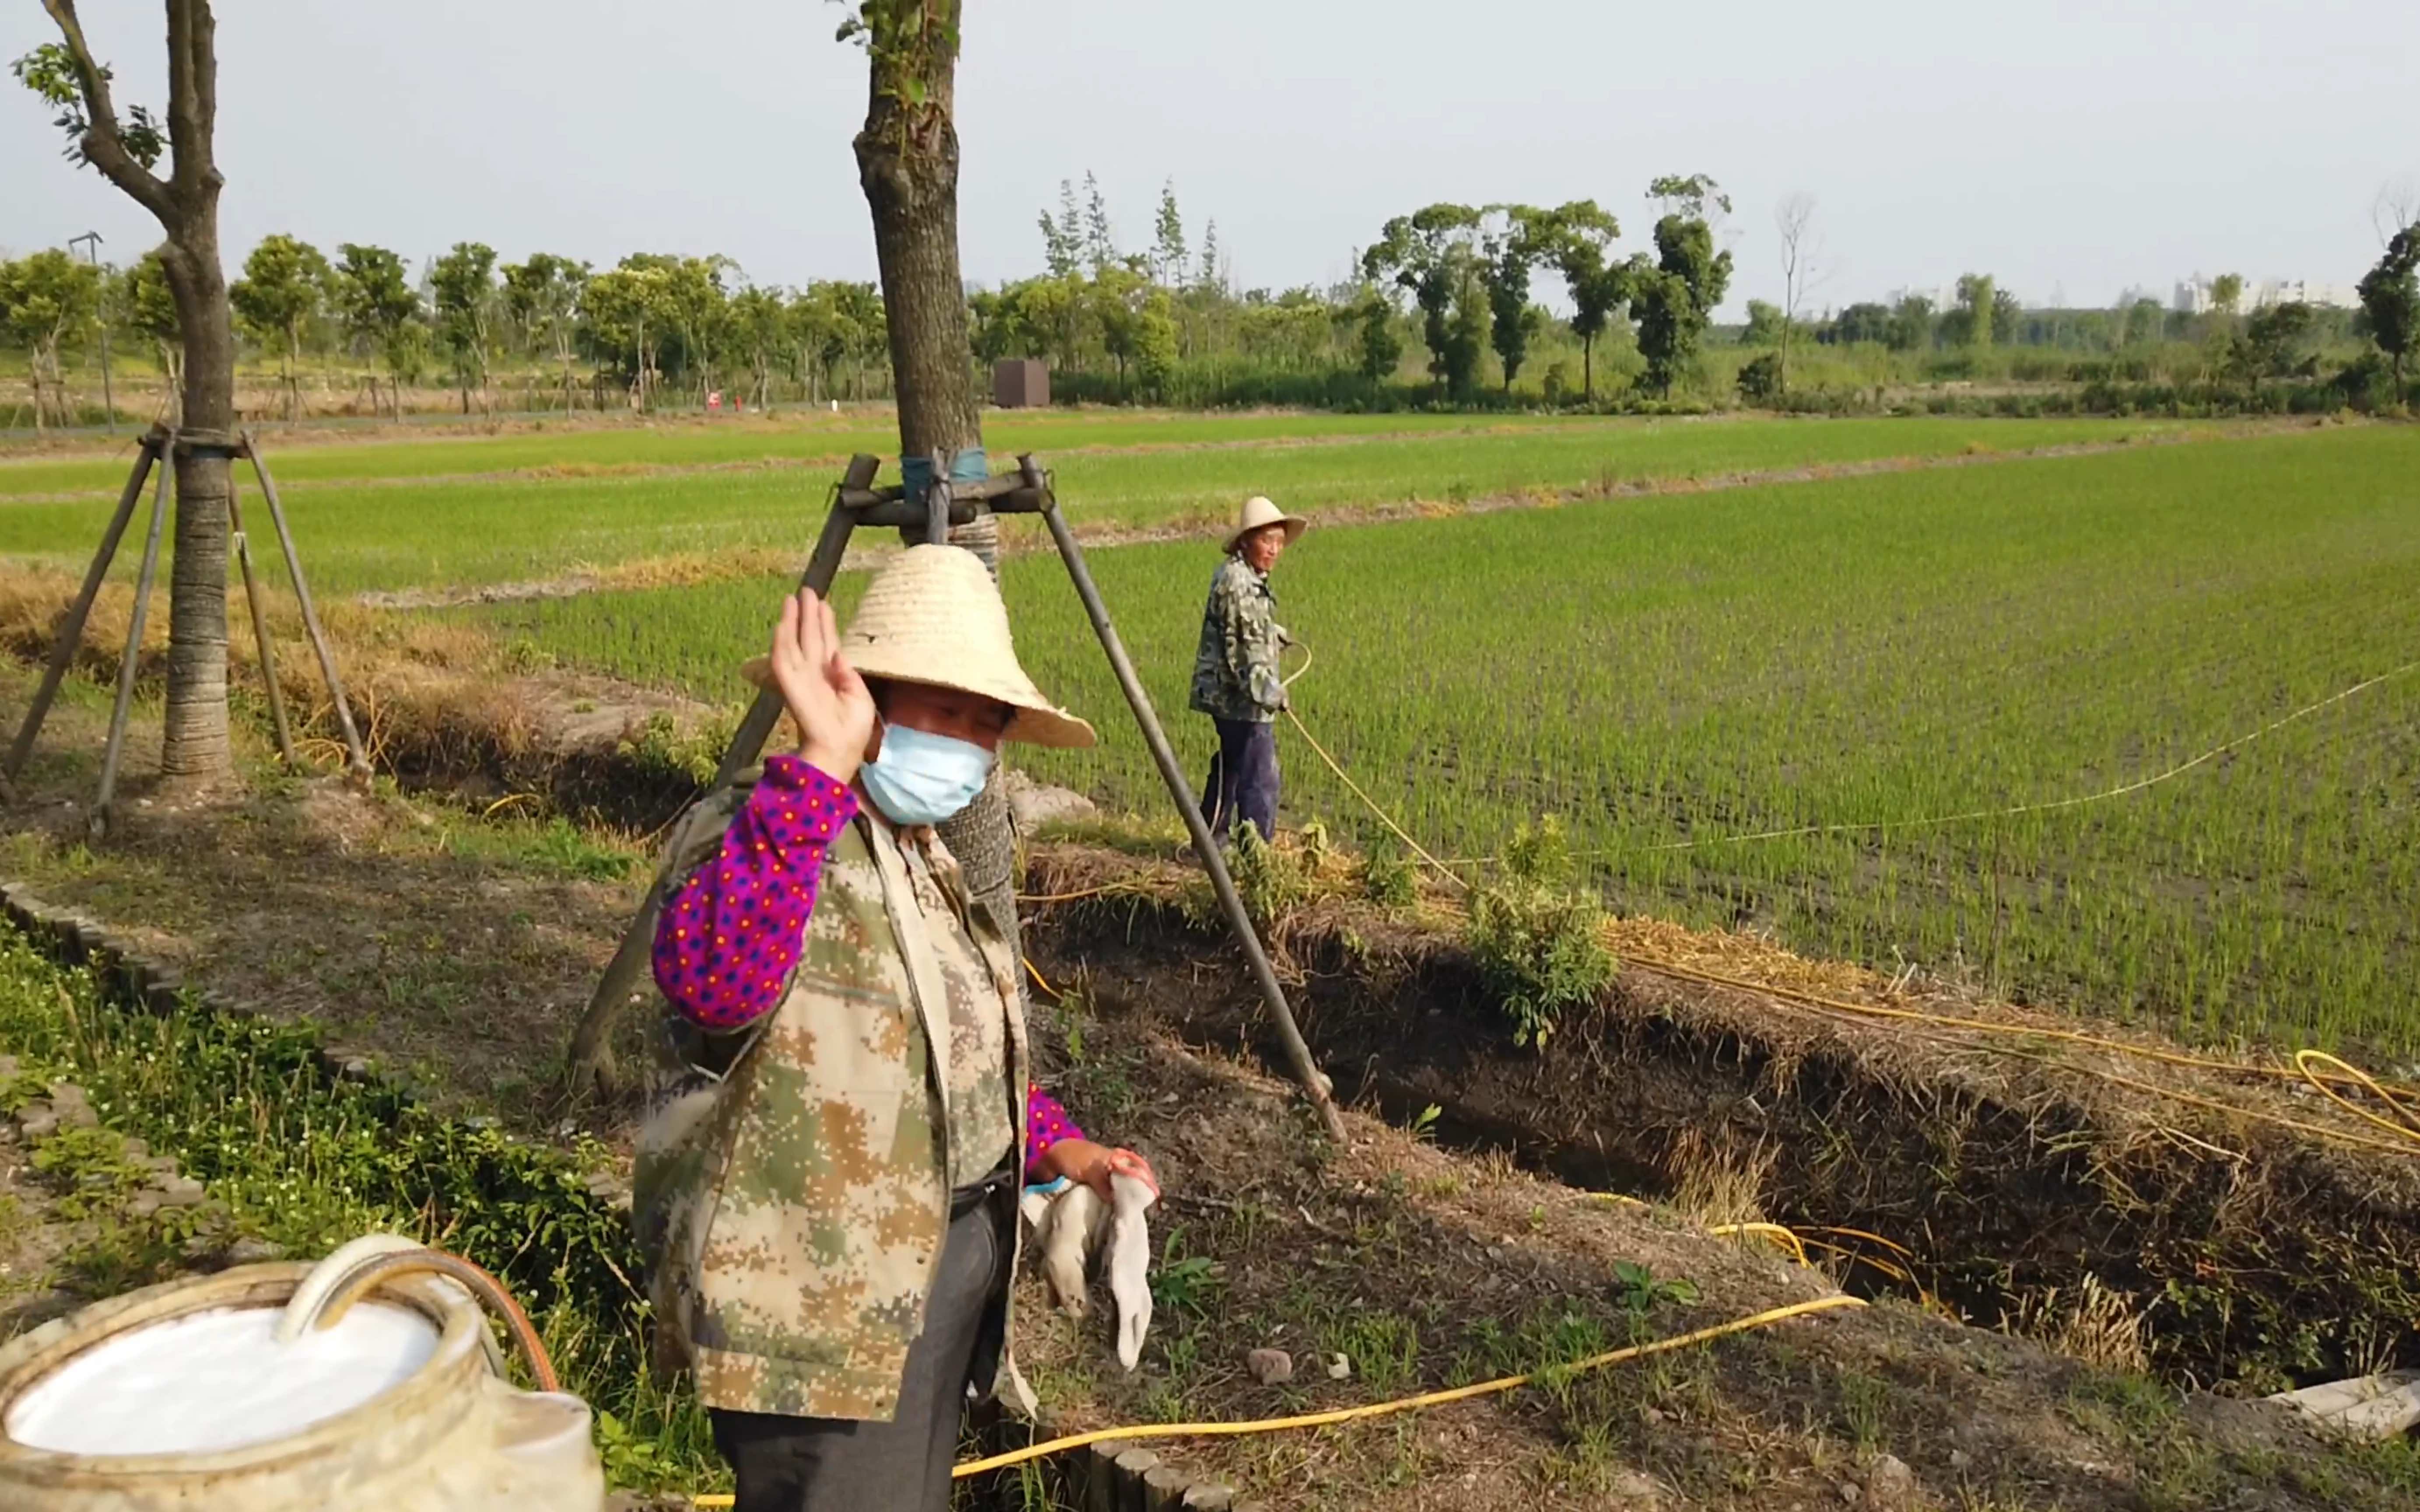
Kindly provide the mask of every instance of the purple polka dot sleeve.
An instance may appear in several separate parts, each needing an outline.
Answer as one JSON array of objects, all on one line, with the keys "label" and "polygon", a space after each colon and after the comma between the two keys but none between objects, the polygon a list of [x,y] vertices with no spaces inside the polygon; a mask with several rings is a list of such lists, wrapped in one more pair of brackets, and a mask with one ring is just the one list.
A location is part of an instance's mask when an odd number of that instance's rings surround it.
[{"label": "purple polka dot sleeve", "polygon": [[797,961],[804,927],[813,909],[825,856],[834,837],[858,815],[858,800],[849,789],[796,756],[776,756],[766,763],[761,778],[726,831],[717,856],[694,872],[664,903],[651,954],[655,978],[666,999],[690,1020],[711,1030],[740,1028],[773,1009]]},{"label": "purple polka dot sleeve", "polygon": [[1065,1140],[1086,1138],[1083,1131],[1073,1123],[1061,1103],[1038,1085],[1029,1084],[1026,1178],[1030,1182],[1038,1179],[1035,1162],[1053,1146]]}]

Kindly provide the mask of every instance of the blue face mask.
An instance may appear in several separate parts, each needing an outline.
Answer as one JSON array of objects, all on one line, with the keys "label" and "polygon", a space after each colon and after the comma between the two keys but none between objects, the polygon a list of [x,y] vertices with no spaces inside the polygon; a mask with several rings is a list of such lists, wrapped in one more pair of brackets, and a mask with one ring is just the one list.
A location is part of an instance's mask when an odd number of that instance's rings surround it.
[{"label": "blue face mask", "polygon": [[983,789],[994,762],[992,753],[970,742],[897,724],[885,724],[877,759],[861,766],[859,775],[869,795],[886,817],[899,825],[932,825],[965,810]]}]

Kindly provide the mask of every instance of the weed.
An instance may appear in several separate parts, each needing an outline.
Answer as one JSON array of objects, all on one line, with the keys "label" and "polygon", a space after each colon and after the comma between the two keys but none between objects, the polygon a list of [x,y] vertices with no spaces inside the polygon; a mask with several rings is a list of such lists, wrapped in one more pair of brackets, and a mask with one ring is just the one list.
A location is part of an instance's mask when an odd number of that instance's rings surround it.
[{"label": "weed", "polygon": [[1645,1265],[1630,1261],[1616,1261],[1613,1266],[1616,1300],[1622,1308],[1634,1315],[1644,1315],[1660,1304],[1674,1303],[1685,1305],[1695,1304],[1701,1292],[1695,1283],[1685,1278],[1656,1278]]},{"label": "weed", "polygon": [[1836,1375],[1838,1422],[1861,1457],[1880,1453],[1885,1445],[1884,1420],[1889,1389],[1886,1383],[1871,1376],[1851,1369],[1842,1369]]},{"label": "weed", "polygon": [[1560,822],[1550,816],[1520,828],[1507,850],[1503,878],[1481,888],[1472,899],[1467,933],[1468,948],[1489,986],[1513,1022],[1515,1043],[1544,1047],[1563,1012],[1592,1001],[1612,980],[1618,964],[1601,938],[1605,914],[1592,897],[1575,888],[1572,860]]},{"label": "weed", "polygon": [[1417,872],[1413,863],[1398,852],[1391,841],[1373,841],[1361,861],[1361,890],[1369,901],[1383,907],[1398,910],[1411,906],[1418,898]]}]

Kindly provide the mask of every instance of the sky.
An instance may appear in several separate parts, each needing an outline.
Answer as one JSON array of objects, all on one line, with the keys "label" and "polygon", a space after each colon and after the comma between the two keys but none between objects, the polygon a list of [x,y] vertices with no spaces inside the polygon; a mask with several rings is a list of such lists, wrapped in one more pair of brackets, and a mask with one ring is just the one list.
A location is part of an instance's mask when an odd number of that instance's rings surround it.
[{"label": "sky", "polygon": [[[1793,193],[1814,196],[1818,308],[1988,272],[2029,303],[2100,304],[2200,271],[2351,284],[2379,253],[2372,210],[2382,187],[2420,185],[2409,66],[2420,53],[2420,7],[2406,0],[2006,0],[1997,6],[1855,0],[1822,7],[1761,0],[1657,7],[1598,0],[969,0],[959,100],[962,257],[967,277],[990,284],[1041,270],[1036,217],[1064,180],[1096,173],[1125,246],[1147,242],[1161,184],[1171,181],[1193,239],[1214,218],[1239,285],[1279,287],[1342,279],[1388,218],[1429,203],[1598,201],[1622,218],[1624,248],[1642,246],[1653,215],[1643,190],[1657,174],[1710,173],[1733,197],[1726,239],[1739,263],[1729,310],[1781,291],[1776,206]],[[473,239],[514,259],[541,249],[605,264],[632,250],[730,255],[757,283],[874,277],[876,258],[849,142],[864,113],[865,60],[832,35],[843,9],[826,0],[420,0],[403,8],[333,0],[221,0],[219,17],[223,240],[231,268],[262,234],[388,244],[416,260]],[[157,241],[157,229],[110,185],[62,160],[45,106],[0,76],[0,250],[21,254],[92,229],[119,261]],[[82,0],[85,25],[127,102],[164,103],[158,0]],[[0,60],[51,39],[39,6],[0,7]]]}]

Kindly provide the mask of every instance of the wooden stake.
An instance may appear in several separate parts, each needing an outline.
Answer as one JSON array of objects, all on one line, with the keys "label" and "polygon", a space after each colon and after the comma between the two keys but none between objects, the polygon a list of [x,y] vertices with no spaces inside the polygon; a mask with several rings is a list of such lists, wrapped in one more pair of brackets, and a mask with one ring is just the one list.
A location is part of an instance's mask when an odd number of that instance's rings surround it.
[{"label": "wooden stake", "polygon": [[[98,797],[88,826],[97,839],[105,832],[110,821],[116,781],[128,726],[150,593],[154,584],[174,467],[160,467],[119,676],[112,719],[108,729]],[[163,455],[173,455],[176,435],[170,433]]]},{"label": "wooden stake", "polygon": [[260,666],[272,719],[274,735],[281,759],[289,771],[301,769],[293,746],[287,710],[278,678],[266,609],[253,563],[236,490],[231,478],[228,500],[233,544],[237,553],[251,618],[256,632]]},{"label": "wooden stake", "polygon": [[334,712],[348,753],[349,770],[354,778],[366,782],[371,770],[355,726],[330,643],[318,619],[300,561],[272,478],[248,429],[240,433],[243,453],[251,460],[265,499],[297,594],[303,622],[332,697]]},{"label": "wooden stake", "polygon": [[[571,1091],[609,1090],[615,1072],[610,1035],[615,1015],[628,999],[652,947],[655,927],[663,899],[652,884],[606,968],[577,1027],[566,1053],[566,1085]],[[721,762],[710,791],[719,790],[757,761],[783,710],[778,690],[760,689]],[[842,561],[857,522],[853,512],[840,503],[837,493],[799,584],[826,594]],[[861,455],[852,457],[842,486],[843,490],[869,488],[879,463],[876,457]]]},{"label": "wooden stake", "polygon": [[21,773],[64,676],[79,648],[88,614],[136,506],[149,471],[162,456],[163,430],[156,426],[143,437],[129,479],[79,592],[58,629],[42,677],[0,774],[0,780],[12,780]]}]

